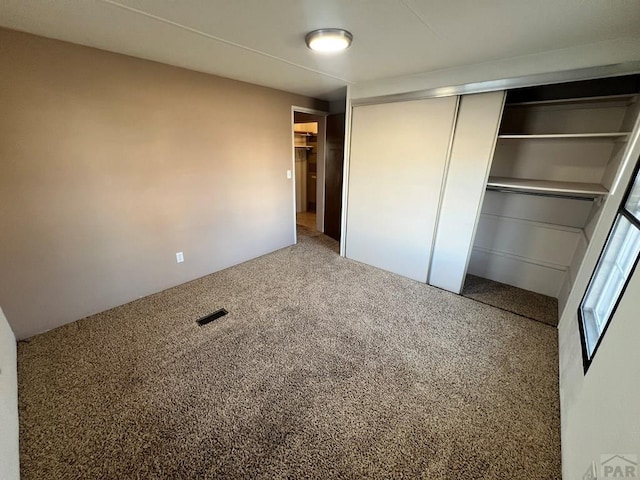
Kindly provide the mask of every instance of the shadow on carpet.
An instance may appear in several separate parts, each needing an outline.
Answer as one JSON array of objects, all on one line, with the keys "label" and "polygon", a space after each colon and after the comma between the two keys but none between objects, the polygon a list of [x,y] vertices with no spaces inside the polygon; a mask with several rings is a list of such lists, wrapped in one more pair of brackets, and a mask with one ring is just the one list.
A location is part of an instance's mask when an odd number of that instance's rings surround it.
[{"label": "shadow on carpet", "polygon": [[558,303],[556,298],[547,296],[473,275],[467,275],[462,295],[485,304],[538,321],[554,326],[558,325]]},{"label": "shadow on carpet", "polygon": [[297,231],[298,243],[312,243],[316,245],[325,247],[333,252],[338,253],[340,248],[339,243],[335,240],[314,229],[309,228],[303,225],[297,224]]}]

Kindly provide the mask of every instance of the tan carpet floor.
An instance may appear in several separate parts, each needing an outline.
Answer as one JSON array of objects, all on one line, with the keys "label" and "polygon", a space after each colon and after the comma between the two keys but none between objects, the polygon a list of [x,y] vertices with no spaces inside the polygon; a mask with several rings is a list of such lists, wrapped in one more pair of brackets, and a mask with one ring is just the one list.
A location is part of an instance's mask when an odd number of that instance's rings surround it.
[{"label": "tan carpet floor", "polygon": [[[560,479],[560,458],[557,335],[552,327],[337,256],[337,244],[323,235],[308,236],[302,228],[299,244],[54,330],[19,343],[19,396],[22,479],[203,479],[342,478],[505,479]],[[196,325],[195,320],[224,306],[230,314],[203,328]]]},{"label": "tan carpet floor", "polygon": [[558,302],[555,298],[526,290],[513,286],[469,274],[466,278],[462,295],[480,302],[497,307],[528,318],[546,323],[553,326],[558,326]]}]

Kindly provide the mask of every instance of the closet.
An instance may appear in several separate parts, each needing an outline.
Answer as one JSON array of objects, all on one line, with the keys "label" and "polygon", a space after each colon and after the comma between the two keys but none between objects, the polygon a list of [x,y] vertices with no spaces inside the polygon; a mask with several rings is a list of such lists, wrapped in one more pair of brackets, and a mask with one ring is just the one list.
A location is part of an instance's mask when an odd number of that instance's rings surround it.
[{"label": "closet", "polygon": [[618,172],[626,145],[639,113],[637,76],[616,79],[593,80],[512,90],[508,91],[499,131],[469,264],[468,273],[556,298],[562,310],[598,218],[603,201],[611,188]]},{"label": "closet", "polygon": [[461,294],[468,274],[556,298],[562,311],[603,206],[624,162],[630,135],[638,129],[640,74],[617,77],[551,84],[480,93],[433,97],[411,98],[409,94],[390,98],[365,98],[361,104],[351,99],[350,133],[344,253],[347,257]]},{"label": "closet", "polygon": [[305,122],[303,123],[294,123],[295,170],[296,180],[296,212],[316,211],[317,172],[318,122]]}]

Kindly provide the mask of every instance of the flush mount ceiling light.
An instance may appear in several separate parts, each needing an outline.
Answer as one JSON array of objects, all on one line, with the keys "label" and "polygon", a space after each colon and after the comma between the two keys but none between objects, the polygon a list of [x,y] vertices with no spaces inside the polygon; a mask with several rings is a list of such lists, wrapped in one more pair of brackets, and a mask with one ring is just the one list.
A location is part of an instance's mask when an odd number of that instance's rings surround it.
[{"label": "flush mount ceiling light", "polygon": [[343,50],[349,47],[353,38],[352,34],[346,30],[333,28],[315,30],[307,34],[304,41],[311,50],[322,52],[335,52]]}]

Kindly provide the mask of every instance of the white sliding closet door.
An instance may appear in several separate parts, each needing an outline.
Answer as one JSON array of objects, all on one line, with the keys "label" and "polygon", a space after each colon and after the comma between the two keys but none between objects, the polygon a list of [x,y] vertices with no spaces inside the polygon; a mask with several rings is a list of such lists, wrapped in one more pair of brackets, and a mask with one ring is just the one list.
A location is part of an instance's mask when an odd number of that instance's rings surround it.
[{"label": "white sliding closet door", "polygon": [[461,292],[463,287],[476,229],[497,137],[504,104],[505,91],[466,95],[461,97],[446,183],[440,214],[438,228],[429,277],[429,284],[457,293]]},{"label": "white sliding closet door", "polygon": [[404,102],[353,107],[352,120],[346,240],[346,257],[426,283],[443,180],[459,97],[447,97]]}]

